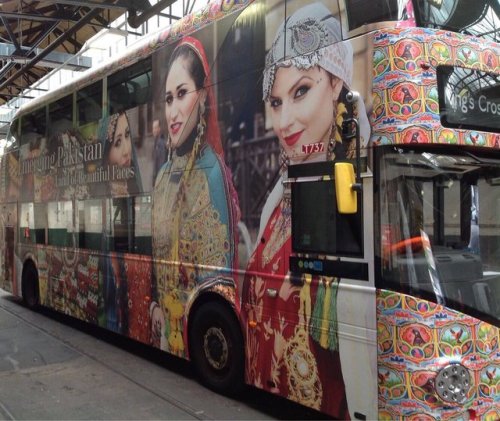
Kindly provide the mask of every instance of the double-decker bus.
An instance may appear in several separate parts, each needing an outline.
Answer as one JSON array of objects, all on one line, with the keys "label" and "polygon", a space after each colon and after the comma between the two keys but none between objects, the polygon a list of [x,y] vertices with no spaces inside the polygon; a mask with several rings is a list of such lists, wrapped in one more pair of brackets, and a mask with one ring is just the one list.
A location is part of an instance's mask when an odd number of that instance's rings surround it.
[{"label": "double-decker bus", "polygon": [[0,164],[0,286],[34,307],[48,307],[193,361],[203,383],[218,392],[235,392],[246,383],[342,419],[500,419],[500,84],[499,5],[497,0],[324,0],[215,1],[147,39],[115,59],[21,108],[13,120]]}]

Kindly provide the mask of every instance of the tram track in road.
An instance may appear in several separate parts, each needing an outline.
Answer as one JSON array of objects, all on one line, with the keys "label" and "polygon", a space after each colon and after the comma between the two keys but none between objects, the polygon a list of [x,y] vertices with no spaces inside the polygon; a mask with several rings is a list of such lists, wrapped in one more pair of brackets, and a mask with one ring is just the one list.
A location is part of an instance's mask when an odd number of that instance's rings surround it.
[{"label": "tram track in road", "polygon": [[4,420],[13,421],[15,420],[15,418],[4,404],[0,401],[0,419]]},{"label": "tram track in road", "polygon": [[[167,393],[162,393],[138,380],[121,369],[77,345],[72,340],[63,338],[52,329],[33,322],[29,316],[31,314],[39,314],[50,319],[57,323],[64,323],[64,325],[76,330],[75,334],[91,335],[93,339],[103,340],[110,346],[118,346],[110,342],[116,338],[106,339],[99,336],[106,336],[111,334],[101,328],[85,325],[81,322],[67,316],[63,316],[46,309],[42,309],[38,312],[32,313],[14,299],[8,301],[11,302],[20,306],[17,308],[26,310],[26,314],[15,310],[8,305],[5,305],[0,299],[0,308],[23,323],[47,336],[63,345],[80,356],[87,358],[149,394],[174,407],[181,412],[194,419],[203,420],[212,420],[213,418],[207,415],[205,411],[198,410],[186,403]],[[0,419],[15,420],[14,416],[4,404],[0,401]],[[75,329],[74,324],[83,325]],[[121,347],[119,349],[124,352],[129,352]],[[122,337],[115,339],[124,341]],[[84,326],[85,331],[81,330]],[[158,370],[162,369],[158,366]]]}]

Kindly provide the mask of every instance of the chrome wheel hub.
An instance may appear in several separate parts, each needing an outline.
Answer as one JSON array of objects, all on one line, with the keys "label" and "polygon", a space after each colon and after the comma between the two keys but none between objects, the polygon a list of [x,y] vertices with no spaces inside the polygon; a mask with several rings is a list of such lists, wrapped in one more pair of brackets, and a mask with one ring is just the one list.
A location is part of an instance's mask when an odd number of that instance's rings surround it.
[{"label": "chrome wheel hub", "polygon": [[438,374],[435,381],[435,385],[437,393],[442,400],[448,402],[459,404],[463,403],[467,399],[471,386],[471,379],[469,371],[465,367],[457,363],[453,363],[441,369]]}]

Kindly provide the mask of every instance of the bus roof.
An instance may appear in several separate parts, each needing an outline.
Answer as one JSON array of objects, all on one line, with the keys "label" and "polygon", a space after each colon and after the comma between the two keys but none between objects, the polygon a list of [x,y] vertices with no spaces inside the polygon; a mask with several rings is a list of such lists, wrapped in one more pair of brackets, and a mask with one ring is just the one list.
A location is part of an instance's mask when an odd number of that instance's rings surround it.
[{"label": "bus roof", "polygon": [[238,11],[251,3],[254,0],[246,0],[231,2],[223,0],[212,0],[204,7],[199,10],[188,15],[168,26],[160,29],[139,39],[131,49],[126,49],[109,60],[100,64],[95,68],[87,70],[70,82],[52,91],[34,99],[21,107],[15,115],[14,119],[86,86],[110,74],[114,71],[131,65],[150,55],[156,50],[166,45],[171,44],[213,22]]}]

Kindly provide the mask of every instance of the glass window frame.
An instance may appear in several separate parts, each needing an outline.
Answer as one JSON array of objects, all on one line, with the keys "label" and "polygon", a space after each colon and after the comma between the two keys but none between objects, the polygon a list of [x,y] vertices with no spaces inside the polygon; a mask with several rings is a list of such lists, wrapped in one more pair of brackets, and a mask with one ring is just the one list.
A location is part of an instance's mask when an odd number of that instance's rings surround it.
[{"label": "glass window frame", "polygon": [[[152,60],[152,55],[137,62],[112,74],[107,76],[105,85],[106,99],[105,111],[109,115],[115,114],[119,112],[128,110],[142,105],[151,103],[153,99],[153,83]],[[147,95],[137,102],[136,98],[129,90],[136,79],[146,75],[149,81]],[[115,106],[112,100],[114,90],[118,91],[121,89],[123,96],[126,100],[121,101]]]},{"label": "glass window frame", "polygon": [[[96,122],[102,119],[103,115],[104,106],[103,101],[103,94],[104,88],[102,79],[97,81],[80,89],[76,93],[76,120],[77,126],[84,126],[90,123]],[[86,103],[90,103],[91,100],[93,104],[99,105],[100,111],[98,117],[91,119],[83,121],[80,119],[81,115],[81,104]],[[97,96],[92,94],[94,89],[97,93]],[[92,91],[90,95],[87,95],[88,91]],[[93,101],[98,97],[99,97],[99,101]]]},{"label": "glass window frame", "polygon": [[[48,126],[50,129],[48,134],[51,136],[58,134],[62,131],[68,130],[74,127],[75,111],[75,97],[73,92],[60,98],[48,104],[48,111],[49,115],[48,120]],[[64,121],[62,120],[55,120],[54,118],[57,112],[66,108],[69,107],[69,112],[61,113],[63,117],[70,117],[67,122],[68,123],[68,127],[61,128],[57,127],[54,130],[54,123],[58,121]],[[54,110],[54,106],[58,106],[58,108]]]},{"label": "glass window frame", "polygon": [[[479,288],[485,285],[496,285],[500,275],[498,260],[500,248],[493,249],[491,243],[500,244],[500,226],[496,218],[496,210],[484,203],[490,204],[493,199],[500,205],[499,195],[487,196],[479,195],[479,200],[474,201],[472,190],[479,186],[500,189],[500,153],[497,149],[466,146],[457,147],[452,145],[387,145],[374,148],[373,166],[374,176],[374,227],[375,287],[410,295],[439,304],[500,327],[500,313],[488,313],[490,306],[480,307],[480,295],[470,297],[471,292],[465,292],[457,299],[457,291],[462,288],[461,284],[470,288]],[[444,225],[448,224],[446,205],[438,202],[446,200],[433,193],[433,204],[438,207],[443,207],[443,212],[430,218],[423,217],[423,232],[418,237],[428,237],[430,251],[424,245],[414,249],[413,243],[406,243],[406,250],[392,263],[387,246],[392,244],[399,249],[403,242],[397,242],[405,235],[397,232],[398,220],[386,212],[395,209],[395,205],[381,195],[388,190],[387,179],[383,175],[384,170],[394,178],[398,173],[384,168],[384,154],[398,152],[414,151],[418,154],[425,152],[442,156],[450,155],[455,156],[460,155],[467,159],[477,159],[471,165],[476,168],[471,171],[465,160],[461,165],[465,165],[456,176],[460,191],[454,193],[455,199],[460,201],[460,215],[456,215],[460,223],[460,228],[452,227],[451,231],[444,228],[440,234],[434,218],[441,217]],[[474,217],[473,203],[477,203],[479,208],[487,211],[479,214],[479,224]],[[474,247],[474,242],[488,240],[487,248],[483,242],[478,251]],[[483,234],[473,232],[473,226],[479,226]],[[443,172],[453,174],[452,170],[443,165]],[[460,269],[459,264],[464,265],[467,260],[467,267]],[[394,226],[396,233],[395,239],[391,230]],[[386,226],[388,218],[392,223]],[[483,275],[479,275],[482,266]],[[426,209],[432,208],[430,203]],[[496,225],[492,226],[492,220]]]},{"label": "glass window frame", "polygon": [[[336,202],[335,183],[333,179],[319,180],[297,181],[292,183],[292,196],[291,201],[292,223],[291,231],[292,237],[292,251],[296,253],[310,253],[324,255],[344,257],[363,258],[364,254],[364,230],[362,192],[357,192],[358,209],[356,213],[351,215],[339,214]],[[318,206],[330,215],[329,224],[325,221],[322,225],[326,237],[330,238],[329,247],[321,248],[314,245],[310,247],[300,246],[299,232],[307,231],[307,220],[318,220]],[[310,209],[310,214],[316,214],[309,218],[302,202],[296,194],[300,194],[300,188],[307,195],[307,190],[315,187],[322,187],[323,194],[316,201],[312,201],[314,209]],[[348,230],[352,241],[347,244],[346,240]],[[316,234],[323,230],[320,226]],[[305,218],[301,218],[301,213],[304,213]]]}]

